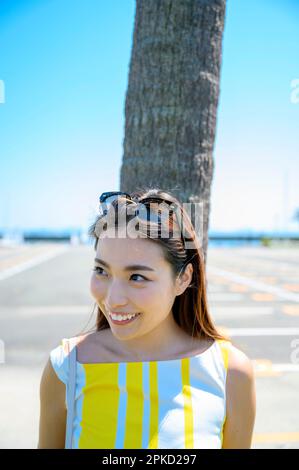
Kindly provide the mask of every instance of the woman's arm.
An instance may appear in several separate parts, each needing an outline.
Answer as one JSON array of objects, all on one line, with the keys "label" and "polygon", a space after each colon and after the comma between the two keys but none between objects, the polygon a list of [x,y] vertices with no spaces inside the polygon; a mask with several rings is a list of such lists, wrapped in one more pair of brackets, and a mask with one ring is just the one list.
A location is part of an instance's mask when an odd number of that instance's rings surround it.
[{"label": "woman's arm", "polygon": [[39,433],[39,437],[38,448],[62,449],[65,448],[65,438],[66,418],[67,414],[65,404],[65,385],[57,376],[49,359],[43,371],[40,384],[40,410]]},{"label": "woman's arm", "polygon": [[226,403],[226,419],[223,430],[223,443],[222,448],[227,449],[250,449],[256,413],[256,399],[254,369],[252,362],[246,355],[246,354],[235,347],[231,345],[229,353],[228,370],[227,374],[226,393],[227,398]]}]

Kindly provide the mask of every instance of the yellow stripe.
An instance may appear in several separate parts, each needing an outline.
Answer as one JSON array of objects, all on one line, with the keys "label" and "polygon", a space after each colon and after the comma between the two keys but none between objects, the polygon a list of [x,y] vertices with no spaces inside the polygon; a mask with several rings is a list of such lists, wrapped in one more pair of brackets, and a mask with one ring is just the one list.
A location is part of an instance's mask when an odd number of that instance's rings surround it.
[{"label": "yellow stripe", "polygon": [[299,442],[299,432],[286,432],[284,433],[255,433],[253,436],[252,442],[255,443],[260,443],[291,442]]},{"label": "yellow stripe", "polygon": [[223,359],[224,365],[226,372],[228,369],[228,358],[230,341],[216,339],[220,347]]},{"label": "yellow stripe", "polygon": [[223,441],[223,432],[226,419],[226,413],[224,419],[225,420],[223,420],[221,428],[221,436],[220,434],[221,440],[221,447],[222,449]]},{"label": "yellow stripe", "polygon": [[79,440],[78,448],[115,448],[119,400],[120,392],[118,386],[118,363],[112,364],[100,363],[102,364],[82,364],[85,372],[86,384],[83,388],[82,392],[84,397],[82,409],[82,420],[80,424],[82,429]]},{"label": "yellow stripe", "polygon": [[142,375],[142,362],[136,363],[127,363],[127,373],[126,377],[127,395],[128,397],[127,402],[124,447],[130,449],[137,449],[142,448],[142,430],[144,398],[143,396]]},{"label": "yellow stripe", "polygon": [[[230,342],[225,340],[220,340],[216,339],[220,347],[222,355],[224,366],[227,374],[228,366],[228,360],[229,348]],[[225,414],[221,427],[221,432],[220,436],[221,442],[221,446],[222,448],[223,440],[223,435],[224,427],[226,419],[226,412],[225,410]]]},{"label": "yellow stripe", "polygon": [[149,385],[150,405],[149,440],[149,444],[148,449],[158,449],[158,441],[159,419],[159,407],[158,384],[158,366],[157,362],[149,362]]},{"label": "yellow stripe", "polygon": [[185,448],[194,448],[194,443],[193,414],[192,399],[190,381],[190,358],[185,358],[181,360],[182,387],[182,389],[184,404],[184,415],[185,437]]}]

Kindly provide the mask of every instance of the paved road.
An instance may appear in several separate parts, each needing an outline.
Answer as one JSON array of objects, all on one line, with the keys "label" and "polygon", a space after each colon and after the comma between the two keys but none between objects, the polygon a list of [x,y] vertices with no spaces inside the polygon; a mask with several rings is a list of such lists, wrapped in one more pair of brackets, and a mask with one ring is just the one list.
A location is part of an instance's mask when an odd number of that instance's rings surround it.
[{"label": "paved road", "polygon": [[[94,254],[92,246],[72,246],[64,244],[34,244],[12,247],[0,247],[0,448],[36,448],[38,437],[39,403],[39,383],[42,370],[51,349],[60,343],[61,338],[75,335],[92,327],[95,321],[94,304],[89,289],[89,284]],[[234,345],[243,350],[253,361],[255,366],[257,397],[257,413],[252,448],[299,448],[299,409],[298,405],[299,371],[299,249],[290,248],[245,247],[241,248],[210,248],[208,253],[207,274],[209,307],[216,324],[231,336]]]}]

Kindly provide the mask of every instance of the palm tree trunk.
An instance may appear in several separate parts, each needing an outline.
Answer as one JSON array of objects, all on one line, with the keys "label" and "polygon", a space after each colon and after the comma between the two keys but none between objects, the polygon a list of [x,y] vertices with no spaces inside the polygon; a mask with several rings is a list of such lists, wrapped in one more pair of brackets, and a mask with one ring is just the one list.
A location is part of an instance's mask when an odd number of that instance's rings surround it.
[{"label": "palm tree trunk", "polygon": [[201,240],[204,256],[206,262],[207,252],[211,186],[213,173],[213,150],[215,138],[216,120],[219,92],[219,85],[226,0],[136,0],[136,6],[133,41],[125,106],[125,128],[124,149],[120,180],[120,190],[130,192],[145,186],[160,187],[164,190],[171,190],[181,202],[201,202],[203,213]]}]

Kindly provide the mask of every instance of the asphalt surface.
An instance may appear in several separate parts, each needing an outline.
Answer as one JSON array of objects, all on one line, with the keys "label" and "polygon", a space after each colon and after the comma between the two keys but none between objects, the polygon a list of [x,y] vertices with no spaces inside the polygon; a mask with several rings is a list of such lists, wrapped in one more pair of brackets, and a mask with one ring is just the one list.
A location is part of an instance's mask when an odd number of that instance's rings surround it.
[{"label": "asphalt surface", "polygon": [[[0,448],[37,448],[39,415],[39,386],[42,370],[48,358],[49,351],[58,345],[63,337],[70,337],[91,328],[95,323],[94,302],[89,290],[90,277],[92,272],[94,253],[92,246],[73,246],[65,244],[38,244],[0,247]],[[299,248],[257,247],[227,248],[209,248],[207,266],[207,287],[210,312],[217,326],[223,329],[231,338],[234,345],[245,352],[254,363],[256,380],[257,409],[252,448],[299,448],[299,269]]]}]

